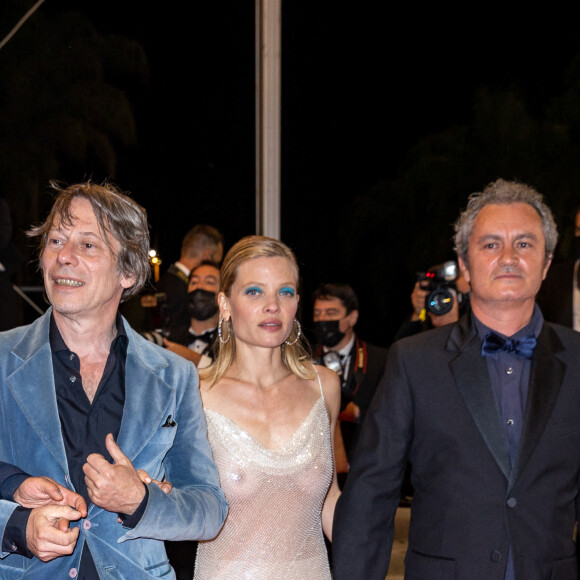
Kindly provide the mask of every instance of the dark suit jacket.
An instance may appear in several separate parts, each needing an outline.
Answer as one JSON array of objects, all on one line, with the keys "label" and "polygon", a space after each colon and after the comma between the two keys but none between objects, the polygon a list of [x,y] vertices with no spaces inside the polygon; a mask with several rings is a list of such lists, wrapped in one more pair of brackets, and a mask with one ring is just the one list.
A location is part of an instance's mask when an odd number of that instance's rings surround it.
[{"label": "dark suit jacket", "polygon": [[537,302],[541,309],[544,316],[545,320],[572,328],[573,326],[573,282],[574,262],[571,261],[552,264],[537,296]]},{"label": "dark suit jacket", "polygon": [[571,580],[577,578],[575,547],[572,537],[578,511],[580,464],[580,333],[545,322],[532,361],[529,394],[516,466],[511,468],[500,415],[489,380],[486,362],[480,355],[481,342],[473,328],[470,316],[463,316],[458,323],[401,340],[391,347],[385,373],[365,421],[346,486],[336,508],[333,534],[333,580],[385,580],[393,537],[393,522],[407,458],[411,462],[414,491],[405,577],[410,580],[503,580],[510,541],[512,546],[517,580]]},{"label": "dark suit jacket", "polygon": [[172,264],[160,278],[157,286],[159,293],[166,293],[166,300],[163,308],[165,316],[164,329],[172,331],[176,328],[189,325],[190,321],[190,317],[186,306],[188,282],[185,274]]},{"label": "dark suit jacket", "polygon": [[[348,423],[341,421],[341,428],[348,457],[350,457],[357,441],[361,426],[384,371],[387,355],[387,349],[376,346],[361,340],[357,336],[350,354],[350,361],[348,376],[342,389],[341,408],[345,407],[351,400],[360,408],[360,418],[358,423]],[[361,365],[357,365],[356,360],[359,355],[358,349],[362,349],[362,355],[365,362]],[[357,366],[361,367],[355,370]]]}]

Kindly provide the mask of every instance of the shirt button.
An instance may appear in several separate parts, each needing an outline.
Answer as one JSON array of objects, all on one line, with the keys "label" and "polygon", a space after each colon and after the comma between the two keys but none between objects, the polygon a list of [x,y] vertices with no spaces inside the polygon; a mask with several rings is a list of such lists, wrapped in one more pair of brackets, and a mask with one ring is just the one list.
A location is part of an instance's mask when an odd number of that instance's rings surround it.
[{"label": "shirt button", "polygon": [[517,502],[516,498],[512,497],[510,497],[507,501],[507,503],[508,507],[513,508],[515,508],[517,504]]},{"label": "shirt button", "polygon": [[75,381],[76,383],[76,376],[72,375],[74,376],[70,376],[70,382],[74,383]]},{"label": "shirt button", "polygon": [[70,361],[74,360],[75,356],[74,353],[71,353],[69,356],[69,360],[72,360]]},{"label": "shirt button", "polygon": [[501,562],[502,559],[502,555],[500,551],[496,550],[494,550],[491,554],[491,560],[494,562]]},{"label": "shirt button", "polygon": [[78,572],[76,568],[71,568],[69,571],[69,577],[72,578],[76,578],[78,574]]},{"label": "shirt button", "polygon": [[89,530],[90,529],[92,525],[90,521],[88,520],[84,520],[82,525],[85,530]]},{"label": "shirt button", "polygon": [[514,424],[514,420],[512,419],[508,419],[507,421],[507,425],[510,426],[512,426]]},{"label": "shirt button", "polygon": [[513,368],[511,367],[507,367],[509,368],[506,368],[505,372],[507,375],[511,375],[513,372]]}]

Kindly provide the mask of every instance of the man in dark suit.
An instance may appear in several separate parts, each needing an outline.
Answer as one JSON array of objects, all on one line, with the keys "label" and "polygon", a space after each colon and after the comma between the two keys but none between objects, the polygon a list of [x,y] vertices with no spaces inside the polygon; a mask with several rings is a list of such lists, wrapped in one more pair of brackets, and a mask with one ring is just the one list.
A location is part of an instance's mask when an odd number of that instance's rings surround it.
[{"label": "man in dark suit", "polygon": [[569,327],[580,332],[580,207],[574,215],[573,259],[552,264],[549,272],[536,299],[546,320]]},{"label": "man in dark suit", "polygon": [[170,266],[165,273],[161,276],[157,285],[159,292],[165,294],[164,308],[166,320],[164,324],[166,330],[170,331],[188,325],[190,318],[187,309],[187,296],[190,272],[204,260],[210,260],[218,264],[222,261],[224,247],[223,236],[217,229],[208,225],[196,225],[185,236],[182,243],[181,254],[179,260]]},{"label": "man in dark suit", "polygon": [[455,324],[401,340],[391,346],[385,374],[365,420],[347,483],[336,509],[333,534],[334,580],[385,580],[393,538],[393,523],[406,461],[411,461],[414,492],[404,578],[411,580],[571,580],[577,578],[576,550],[573,535],[579,507],[580,446],[580,333],[545,322],[534,300],[548,269],[557,240],[556,227],[550,211],[536,191],[526,185],[498,180],[473,196],[456,224],[455,244],[460,266],[471,287],[471,310]]},{"label": "man in dark suit", "polygon": [[[354,328],[358,320],[359,308],[357,296],[350,284],[326,283],[320,285],[313,294],[313,312],[314,330],[318,346],[316,354],[321,363],[336,371],[341,376],[341,397],[340,430],[347,459],[351,456],[365,415],[383,373],[387,354],[387,350],[364,341],[355,333]],[[347,463],[341,462],[338,455],[337,460],[339,482],[342,486],[346,477]]]}]

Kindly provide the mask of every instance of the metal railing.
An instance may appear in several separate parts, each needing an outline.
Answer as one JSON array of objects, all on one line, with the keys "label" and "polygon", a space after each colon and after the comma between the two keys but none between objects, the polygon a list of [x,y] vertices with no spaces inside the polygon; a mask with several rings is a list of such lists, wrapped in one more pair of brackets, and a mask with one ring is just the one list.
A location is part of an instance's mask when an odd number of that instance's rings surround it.
[{"label": "metal railing", "polygon": [[41,293],[44,291],[44,287],[40,286],[21,286],[13,285],[12,287],[16,293],[40,315],[44,315],[44,311],[26,294],[29,293]]}]

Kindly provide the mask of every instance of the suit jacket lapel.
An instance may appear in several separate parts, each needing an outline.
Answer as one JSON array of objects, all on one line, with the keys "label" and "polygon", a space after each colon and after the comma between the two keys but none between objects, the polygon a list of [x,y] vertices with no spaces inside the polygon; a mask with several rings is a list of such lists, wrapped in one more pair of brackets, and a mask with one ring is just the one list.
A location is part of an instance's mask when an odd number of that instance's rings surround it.
[{"label": "suit jacket lapel", "polygon": [[68,464],[61,432],[55,390],[51,351],[49,341],[49,326],[51,309],[45,315],[37,320],[12,351],[12,355],[21,360],[16,369],[7,379],[8,386],[16,402],[32,428],[37,434],[47,449],[59,464],[64,472],[68,474]]},{"label": "suit jacket lapel", "polygon": [[545,429],[559,394],[565,371],[565,364],[554,355],[563,350],[561,342],[550,326],[544,323],[543,327],[540,333],[532,362],[529,391],[526,406],[524,423],[514,471],[511,479],[514,481],[524,468]]},{"label": "suit jacket lapel", "polygon": [[452,329],[446,346],[447,350],[457,351],[458,355],[450,361],[450,368],[460,392],[488,448],[505,476],[509,481],[511,471],[508,447],[504,434],[497,403],[491,385],[485,360],[481,356],[481,344],[471,322],[471,314],[466,314]]},{"label": "suit jacket lapel", "polygon": [[129,327],[125,321],[126,330],[129,337],[129,344],[127,354],[125,384],[125,402],[121,427],[118,438],[118,445],[132,462],[148,443],[152,437],[165,420],[170,412],[169,407],[173,399],[173,390],[160,376],[161,371],[168,366],[168,361],[162,356],[152,356],[151,352],[144,354],[134,332]]}]

